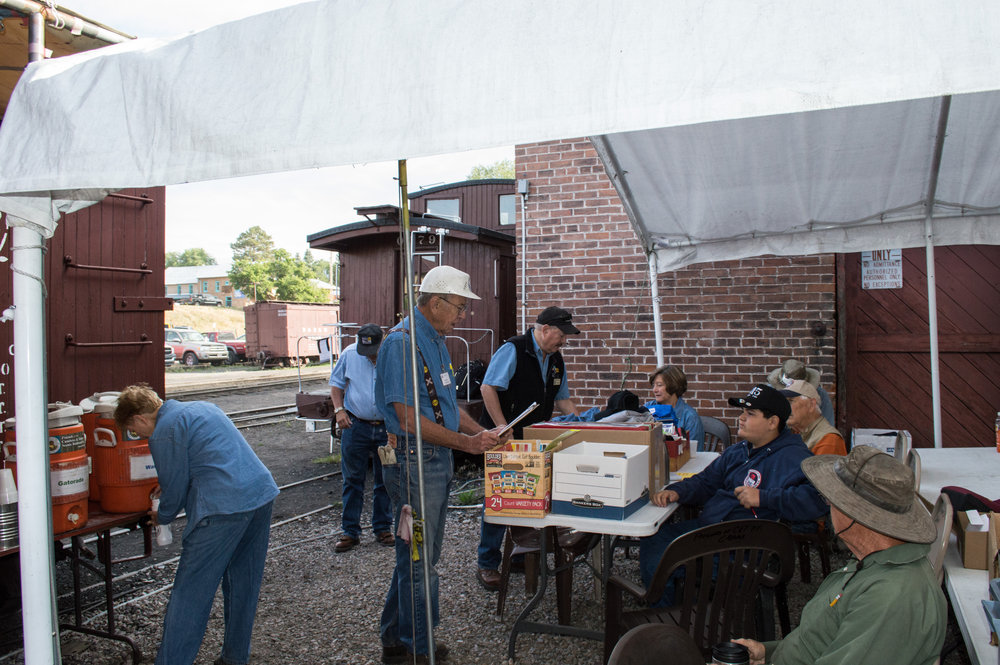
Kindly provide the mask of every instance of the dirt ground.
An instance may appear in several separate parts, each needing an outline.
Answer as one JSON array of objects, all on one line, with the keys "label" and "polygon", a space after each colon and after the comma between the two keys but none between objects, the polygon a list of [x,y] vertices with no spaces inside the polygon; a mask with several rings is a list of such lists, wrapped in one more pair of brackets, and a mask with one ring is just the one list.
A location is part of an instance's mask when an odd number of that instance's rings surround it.
[{"label": "dirt ground", "polygon": [[[378,624],[384,596],[393,565],[392,549],[377,545],[369,531],[363,534],[361,546],[345,554],[335,554],[332,546],[340,532],[340,476],[332,476],[283,490],[275,505],[271,542],[254,633],[252,662],[257,664],[380,663]],[[452,649],[447,665],[506,664],[511,627],[526,599],[523,577],[513,577],[506,612],[502,620],[494,615],[496,596],[482,590],[475,582],[475,551],[479,534],[479,510],[450,510],[441,565],[441,625],[436,636]],[[171,547],[154,549],[152,557],[115,565],[116,629],[135,640],[143,654],[143,663],[152,663],[157,649],[163,614],[180,550],[181,521],[174,526],[175,539]],[[244,436],[281,485],[340,470],[331,457],[329,433],[309,433],[301,420],[247,429]],[[517,662],[523,665],[573,664],[598,665],[601,661],[601,642],[564,637],[526,634],[517,638]],[[111,665],[131,662],[128,649],[121,644],[63,630],[61,637],[64,664]],[[207,397],[227,412],[293,403],[297,387],[285,386]],[[593,579],[580,567],[574,577],[573,622],[595,631],[603,628],[602,604],[594,599]],[[19,612],[0,614],[0,665],[22,663]],[[105,628],[103,586],[89,573],[84,580],[84,619],[91,628]],[[219,593],[197,663],[210,665],[218,655],[222,637],[222,605]],[[805,585],[796,574],[788,593],[793,623],[819,583],[819,560],[812,552],[813,583]],[[72,620],[72,580],[66,562],[56,564],[59,606],[63,622]],[[112,540],[115,558],[142,554],[141,531],[121,535]],[[617,551],[614,571],[638,579],[637,562]],[[554,593],[548,593],[533,619],[555,621]],[[969,663],[962,646],[943,662],[952,665]],[[305,390],[324,389],[326,376],[319,375],[304,383]],[[843,565],[847,556],[842,550],[835,555],[834,566]],[[215,371],[192,375],[215,381]],[[363,514],[363,523],[370,519],[370,504]],[[962,640],[953,629],[950,639]]]}]

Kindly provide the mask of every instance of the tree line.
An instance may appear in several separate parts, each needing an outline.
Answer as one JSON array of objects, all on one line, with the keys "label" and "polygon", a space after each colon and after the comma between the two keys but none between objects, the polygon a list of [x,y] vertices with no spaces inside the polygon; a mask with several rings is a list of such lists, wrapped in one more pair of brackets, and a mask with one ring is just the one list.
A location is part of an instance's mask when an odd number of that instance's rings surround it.
[{"label": "tree line", "polygon": [[[231,285],[255,301],[270,299],[304,302],[326,302],[327,296],[324,290],[312,284],[310,280],[317,279],[326,282],[331,282],[330,262],[314,258],[309,249],[301,257],[297,254],[293,255],[283,248],[275,248],[272,237],[260,226],[252,226],[240,234],[230,246],[232,250],[232,266],[228,274]],[[214,265],[218,262],[202,248],[191,248],[180,252],[166,252],[165,267]]]}]

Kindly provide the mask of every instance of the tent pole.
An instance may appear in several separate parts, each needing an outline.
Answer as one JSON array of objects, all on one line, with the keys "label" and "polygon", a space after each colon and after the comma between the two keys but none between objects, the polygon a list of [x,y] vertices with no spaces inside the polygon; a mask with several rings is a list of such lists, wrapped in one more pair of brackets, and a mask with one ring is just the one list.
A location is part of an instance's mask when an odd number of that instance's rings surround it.
[{"label": "tent pole", "polygon": [[648,260],[650,275],[650,285],[654,331],[655,349],[658,368],[664,364],[663,350],[662,327],[660,304],[660,299],[658,291],[658,261],[656,252],[655,250],[648,253]]},{"label": "tent pole", "polygon": [[[423,508],[426,504],[424,486],[424,473],[422,448],[423,444],[420,420],[419,387],[421,379],[418,374],[416,337],[413,260],[411,243],[406,160],[398,160],[398,175],[400,194],[400,211],[403,234],[403,247],[405,259],[405,285],[407,300],[406,314],[410,321],[409,352],[415,417],[414,432],[416,443],[418,490],[420,513],[414,512],[414,520],[424,522]],[[422,542],[421,563],[423,572],[426,625],[428,640],[428,653],[431,665],[435,664],[430,573],[429,552],[426,539]],[[398,462],[405,463],[405,459]]]},{"label": "tent pole", "polygon": [[[26,663],[50,664],[61,662],[54,582],[54,555],[47,431],[47,374],[44,293],[44,238],[36,226],[22,223],[12,229],[13,302],[15,307],[14,326],[15,413],[18,460],[19,510],[19,540],[21,552],[28,555],[20,557],[23,636]],[[44,16],[36,12],[29,15],[29,62],[41,61],[44,51]]]},{"label": "tent pole", "polygon": [[935,448],[943,448],[942,435],[939,354],[938,343],[938,319],[937,315],[935,258],[933,228],[933,211],[943,148],[949,118],[951,96],[943,96],[941,102],[937,131],[928,184],[926,210],[926,215],[924,221],[929,333],[933,422]]}]

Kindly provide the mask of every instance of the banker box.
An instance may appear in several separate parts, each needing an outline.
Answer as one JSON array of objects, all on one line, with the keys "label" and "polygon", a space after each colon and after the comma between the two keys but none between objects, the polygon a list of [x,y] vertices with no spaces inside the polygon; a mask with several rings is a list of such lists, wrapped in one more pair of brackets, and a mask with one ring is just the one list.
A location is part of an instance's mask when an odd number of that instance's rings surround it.
[{"label": "banker box", "polygon": [[[964,567],[970,569],[987,570],[987,562],[988,540],[991,514],[974,511],[955,511],[954,524],[960,553]],[[974,519],[970,520],[969,512],[974,514]]]},{"label": "banker box", "polygon": [[537,423],[524,429],[524,438],[529,439],[551,440],[561,436],[561,450],[584,441],[607,443],[643,445],[649,448],[647,486],[652,491],[656,491],[668,484],[669,470],[665,444],[661,424],[657,422],[630,424],[613,424],[578,422],[569,423],[559,422]]},{"label": "banker box", "polygon": [[485,489],[485,514],[530,517],[544,517],[550,510],[552,478],[552,451],[558,444],[548,448],[550,442],[539,440],[512,440],[487,451],[484,455]]},{"label": "banker box", "polygon": [[584,441],[569,446],[554,453],[553,462],[552,513],[609,519],[625,519],[648,502],[648,469],[650,448],[644,445],[604,443]]},{"label": "banker box", "polygon": [[902,462],[911,445],[912,438],[909,432],[905,430],[894,430],[890,428],[853,428],[851,448],[860,445],[865,445],[873,447],[893,456]]}]

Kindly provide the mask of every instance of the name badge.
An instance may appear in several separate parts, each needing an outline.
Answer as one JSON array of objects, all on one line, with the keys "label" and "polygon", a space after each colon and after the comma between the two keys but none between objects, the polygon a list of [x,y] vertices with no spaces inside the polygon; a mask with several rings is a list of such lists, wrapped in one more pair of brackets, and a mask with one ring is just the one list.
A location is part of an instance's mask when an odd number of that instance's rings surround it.
[{"label": "name badge", "polygon": [[443,386],[447,387],[451,385],[451,381],[450,374],[446,371],[441,373],[440,377]]},{"label": "name badge", "polygon": [[553,382],[553,385],[557,386],[561,385],[561,378],[555,378]]}]

